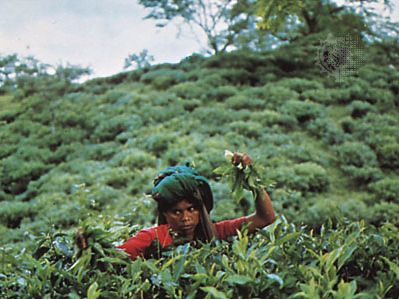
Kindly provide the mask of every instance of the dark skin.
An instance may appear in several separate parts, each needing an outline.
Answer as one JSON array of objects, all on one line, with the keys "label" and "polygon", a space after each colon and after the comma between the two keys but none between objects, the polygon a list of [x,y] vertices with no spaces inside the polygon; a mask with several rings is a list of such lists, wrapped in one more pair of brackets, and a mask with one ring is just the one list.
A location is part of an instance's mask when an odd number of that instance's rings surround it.
[{"label": "dark skin", "polygon": [[[200,212],[190,201],[183,199],[176,204],[173,208],[164,213],[167,222],[173,231],[177,232],[181,236],[190,241],[194,239],[194,231],[199,222]],[[262,189],[252,191],[255,197],[255,213],[247,216],[248,224],[248,231],[251,233],[257,229],[262,228],[274,222],[275,218],[275,214],[270,197],[266,191]],[[235,153],[233,163],[241,163],[245,166],[252,163],[252,159],[246,154]]]},{"label": "dark skin", "polygon": [[187,200],[181,200],[171,209],[164,213],[167,222],[173,231],[177,232],[181,236],[191,241],[194,237],[194,233],[195,229],[199,222],[200,213],[198,209],[194,207],[192,203]]}]

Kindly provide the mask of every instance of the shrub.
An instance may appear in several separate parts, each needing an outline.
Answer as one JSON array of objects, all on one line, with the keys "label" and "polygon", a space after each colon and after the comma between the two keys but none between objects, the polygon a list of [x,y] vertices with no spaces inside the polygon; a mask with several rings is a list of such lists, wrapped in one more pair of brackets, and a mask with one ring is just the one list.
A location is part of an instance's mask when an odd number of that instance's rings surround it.
[{"label": "shrub", "polygon": [[373,183],[368,186],[370,189],[375,195],[377,199],[377,200],[393,202],[399,204],[399,178],[395,177],[396,178],[385,178],[376,182]]},{"label": "shrub", "polygon": [[255,84],[257,80],[254,74],[244,69],[221,69],[218,71],[220,75],[228,84],[235,85],[242,85]]},{"label": "shrub", "polygon": [[88,144],[83,147],[81,152],[77,151],[70,155],[71,159],[84,157],[89,160],[102,161],[106,161],[110,159],[118,150],[118,144],[115,142],[109,141],[109,142],[93,144]]},{"label": "shrub", "polygon": [[375,112],[375,108],[372,105],[367,102],[361,101],[353,101],[347,108],[350,114],[353,118],[359,118],[364,116],[371,111]]},{"label": "shrub", "polygon": [[399,225],[398,214],[399,216],[399,205],[395,203],[389,202],[379,202],[368,208],[368,213],[366,213],[365,217],[368,222],[378,227],[388,223],[391,223],[397,226]]},{"label": "shrub", "polygon": [[280,80],[278,83],[278,85],[295,91],[301,93],[308,90],[312,90],[323,89],[323,85],[319,82],[315,80],[311,80],[299,78],[287,78]]},{"label": "shrub", "polygon": [[279,107],[290,100],[294,100],[298,99],[298,93],[294,91],[289,89],[272,83],[269,83],[264,86],[264,91],[262,97],[264,100],[265,98],[265,103],[267,108],[273,108],[275,109]]},{"label": "shrub", "polygon": [[371,166],[369,167],[377,166],[377,160],[376,156],[374,152],[370,147],[363,143],[359,142],[344,142],[343,144],[335,147],[335,151],[337,155],[337,159],[338,163],[342,166],[351,166],[360,167]]},{"label": "shrub", "polygon": [[346,104],[350,102],[351,98],[351,91],[347,88],[341,88],[339,89],[330,89],[330,95],[332,99],[331,105],[332,104]]},{"label": "shrub", "polygon": [[137,148],[128,148],[118,152],[115,156],[114,156],[110,162],[114,166],[122,166],[127,167],[131,170],[142,169],[148,167],[156,167],[156,157],[151,154]]},{"label": "shrub", "polygon": [[149,151],[153,154],[158,157],[162,155],[168,148],[169,144],[173,143],[176,137],[176,135],[171,133],[161,132],[156,132],[158,133],[154,133],[147,137],[144,137],[142,141],[138,141],[138,144],[142,144],[140,145],[143,146],[145,150]]},{"label": "shrub", "polygon": [[294,222],[294,223],[299,222],[298,215],[307,210],[307,205],[306,200],[303,196],[301,192],[287,190],[283,188],[274,189],[270,195],[273,200],[273,206],[276,211],[281,211],[288,220]]},{"label": "shrub", "polygon": [[382,172],[379,168],[375,167],[366,166],[360,167],[358,167],[351,165],[347,166],[341,166],[342,171],[351,179],[358,184],[362,185],[370,183],[380,179],[384,176]]},{"label": "shrub", "polygon": [[302,192],[320,192],[327,191],[330,183],[330,179],[325,169],[321,166],[315,163],[311,162],[304,162],[306,163],[301,163],[291,166],[285,166],[279,167],[275,170],[271,170],[269,175],[272,180],[276,181],[278,189],[282,187],[291,189]]},{"label": "shrub", "polygon": [[376,148],[375,150],[377,154],[378,160],[380,164],[383,168],[390,169],[394,171],[399,172],[399,143],[397,142],[392,142],[392,141],[389,143],[380,143],[376,144]]},{"label": "shrub", "polygon": [[235,121],[231,123],[230,122],[229,129],[232,131],[236,133],[244,136],[248,138],[259,138],[260,136],[263,132],[263,127],[258,123],[257,123],[250,121]]},{"label": "shrub", "polygon": [[322,106],[313,102],[307,101],[303,102],[298,100],[290,100],[283,104],[280,110],[282,113],[287,114],[296,118],[299,123],[305,123],[311,120],[313,120],[322,116],[324,112]]},{"label": "shrub", "polygon": [[5,192],[16,195],[24,192],[26,189],[29,182],[37,179],[47,171],[51,166],[47,165],[40,161],[26,161],[14,156],[11,156],[5,159],[0,160],[0,184]]},{"label": "shrub", "polygon": [[321,138],[326,144],[332,145],[336,144],[340,144],[345,141],[349,137],[340,128],[336,126],[335,122],[328,118],[318,118],[309,122],[306,127],[309,132],[314,136]]},{"label": "shrub", "polygon": [[101,103],[114,104],[120,99],[124,97],[126,94],[126,92],[121,90],[116,89],[112,89],[108,91],[101,97],[100,101]]},{"label": "shrub", "polygon": [[221,68],[236,69],[244,69],[250,71],[252,71],[261,66],[265,64],[265,59],[255,53],[249,51],[241,50],[229,52],[219,54],[211,57],[205,61],[205,67],[211,68],[215,68],[219,69]]},{"label": "shrub", "polygon": [[379,111],[385,112],[389,111],[395,107],[395,98],[393,94],[388,90],[377,88],[371,88],[366,91],[366,93],[359,99],[362,99],[370,103],[375,105]]},{"label": "shrub", "polygon": [[224,101],[225,99],[235,95],[237,92],[237,88],[233,86],[225,85],[227,86],[222,86],[214,88],[210,89],[212,90],[207,91],[207,98],[213,100],[220,101]]},{"label": "shrub", "polygon": [[229,82],[224,78],[223,79],[222,73],[217,70],[201,69],[197,69],[199,70],[191,71],[190,74],[192,78],[189,79],[195,80],[199,80],[196,83],[203,86],[216,87],[226,85],[228,85]]},{"label": "shrub", "polygon": [[331,94],[331,90],[322,88],[320,89],[315,89],[305,90],[299,97],[303,100],[311,100],[311,101],[325,105],[328,105],[333,103],[333,97]]},{"label": "shrub", "polygon": [[193,111],[191,115],[193,119],[198,120],[202,122],[207,124],[203,129],[207,129],[205,127],[208,127],[208,129],[216,129],[214,130],[222,129],[221,126],[228,124],[235,119],[234,115],[234,111],[227,111],[224,107],[220,106],[207,107],[203,106],[198,108]]},{"label": "shrub", "polygon": [[200,84],[192,82],[184,82],[179,84],[175,85],[168,90],[169,92],[173,93],[178,97],[180,97],[186,99],[205,99],[208,87],[205,85]]},{"label": "shrub", "polygon": [[237,94],[237,95],[229,97],[225,102],[226,106],[229,108],[237,110],[243,109],[256,110],[262,109],[266,105],[265,104],[264,100],[256,98],[250,98],[248,97],[244,94]]},{"label": "shrub", "polygon": [[269,127],[275,125],[280,125],[289,128],[294,128],[297,122],[295,118],[291,116],[283,114],[279,112],[272,110],[264,109],[266,110],[252,112],[251,116],[251,120],[260,124],[264,127]]},{"label": "shrub", "polygon": [[351,220],[352,221],[358,221],[363,219],[368,215],[368,211],[369,207],[361,200],[360,199],[356,199],[348,198],[349,199],[344,199],[343,202],[340,202],[339,205],[340,214],[347,219]]},{"label": "shrub", "polygon": [[10,228],[17,228],[21,222],[24,217],[33,217],[36,213],[35,207],[29,202],[9,201],[2,201],[0,204],[0,223]]},{"label": "shrub", "polygon": [[364,80],[368,82],[373,86],[374,86],[380,82],[377,81],[381,80],[385,82],[389,81],[390,74],[389,76],[390,71],[387,67],[380,65],[382,66],[372,64],[368,64],[363,66],[358,70],[358,76]]},{"label": "shrub", "polygon": [[[163,106],[156,106],[147,104],[142,106],[139,111],[140,115],[145,115],[145,121],[149,123],[154,123],[156,124],[169,121],[176,117],[182,116],[186,113],[181,102],[178,104],[170,105],[165,107]],[[135,129],[139,128],[136,125],[134,128]]]},{"label": "shrub", "polygon": [[52,193],[66,194],[70,194],[73,190],[73,186],[89,183],[85,176],[77,174],[73,174],[68,172],[63,172],[56,168],[54,168],[44,175],[40,177],[40,179],[35,181],[31,181],[28,186],[27,195],[34,197],[39,194]]},{"label": "shrub", "polygon": [[102,142],[113,141],[117,135],[129,129],[133,129],[142,125],[142,121],[140,116],[134,115],[133,117],[129,116],[116,116],[101,122],[95,130],[91,136],[92,141]]},{"label": "shrub", "polygon": [[175,84],[181,83],[182,82],[186,80],[186,73],[180,70],[164,69],[156,69],[158,70],[153,70],[146,73],[141,76],[140,81],[145,83],[148,84],[152,84],[155,88],[160,89],[166,89]]}]

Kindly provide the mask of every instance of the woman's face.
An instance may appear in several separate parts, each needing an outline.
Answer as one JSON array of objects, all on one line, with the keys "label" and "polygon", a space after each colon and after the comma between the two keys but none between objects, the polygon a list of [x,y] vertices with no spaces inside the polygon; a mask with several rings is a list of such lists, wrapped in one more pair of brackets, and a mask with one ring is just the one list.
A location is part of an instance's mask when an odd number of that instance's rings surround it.
[{"label": "woman's face", "polygon": [[187,200],[181,200],[172,208],[166,212],[164,214],[167,222],[172,229],[174,231],[178,233],[182,236],[190,240],[192,240],[194,236],[195,229],[199,222],[199,211],[192,203]]}]

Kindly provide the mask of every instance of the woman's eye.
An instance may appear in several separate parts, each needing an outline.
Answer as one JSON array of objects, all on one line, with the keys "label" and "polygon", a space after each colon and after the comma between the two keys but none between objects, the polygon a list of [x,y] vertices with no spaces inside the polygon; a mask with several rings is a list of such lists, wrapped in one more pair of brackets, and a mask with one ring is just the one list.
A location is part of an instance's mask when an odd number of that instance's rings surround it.
[{"label": "woman's eye", "polygon": [[194,212],[195,210],[195,208],[194,207],[190,207],[189,210],[190,212]]},{"label": "woman's eye", "polygon": [[174,212],[175,215],[180,215],[182,213],[178,210],[177,210],[175,211]]}]

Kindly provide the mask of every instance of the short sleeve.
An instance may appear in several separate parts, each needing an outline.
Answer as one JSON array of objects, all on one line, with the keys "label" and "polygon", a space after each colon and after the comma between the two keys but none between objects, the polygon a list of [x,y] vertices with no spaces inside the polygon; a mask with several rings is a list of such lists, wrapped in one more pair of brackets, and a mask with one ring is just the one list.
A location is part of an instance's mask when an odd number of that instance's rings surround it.
[{"label": "short sleeve", "polygon": [[218,237],[218,239],[224,240],[231,236],[233,236],[237,234],[237,230],[241,229],[242,223],[247,222],[247,218],[248,217],[244,216],[239,218],[217,222],[215,223],[215,227]]},{"label": "short sleeve", "polygon": [[140,256],[143,256],[145,251],[152,243],[157,238],[163,248],[164,247],[168,246],[173,242],[168,232],[166,224],[161,226],[155,227],[139,231],[136,235],[127,240],[126,242],[116,248],[122,249],[129,255],[132,260]]}]

